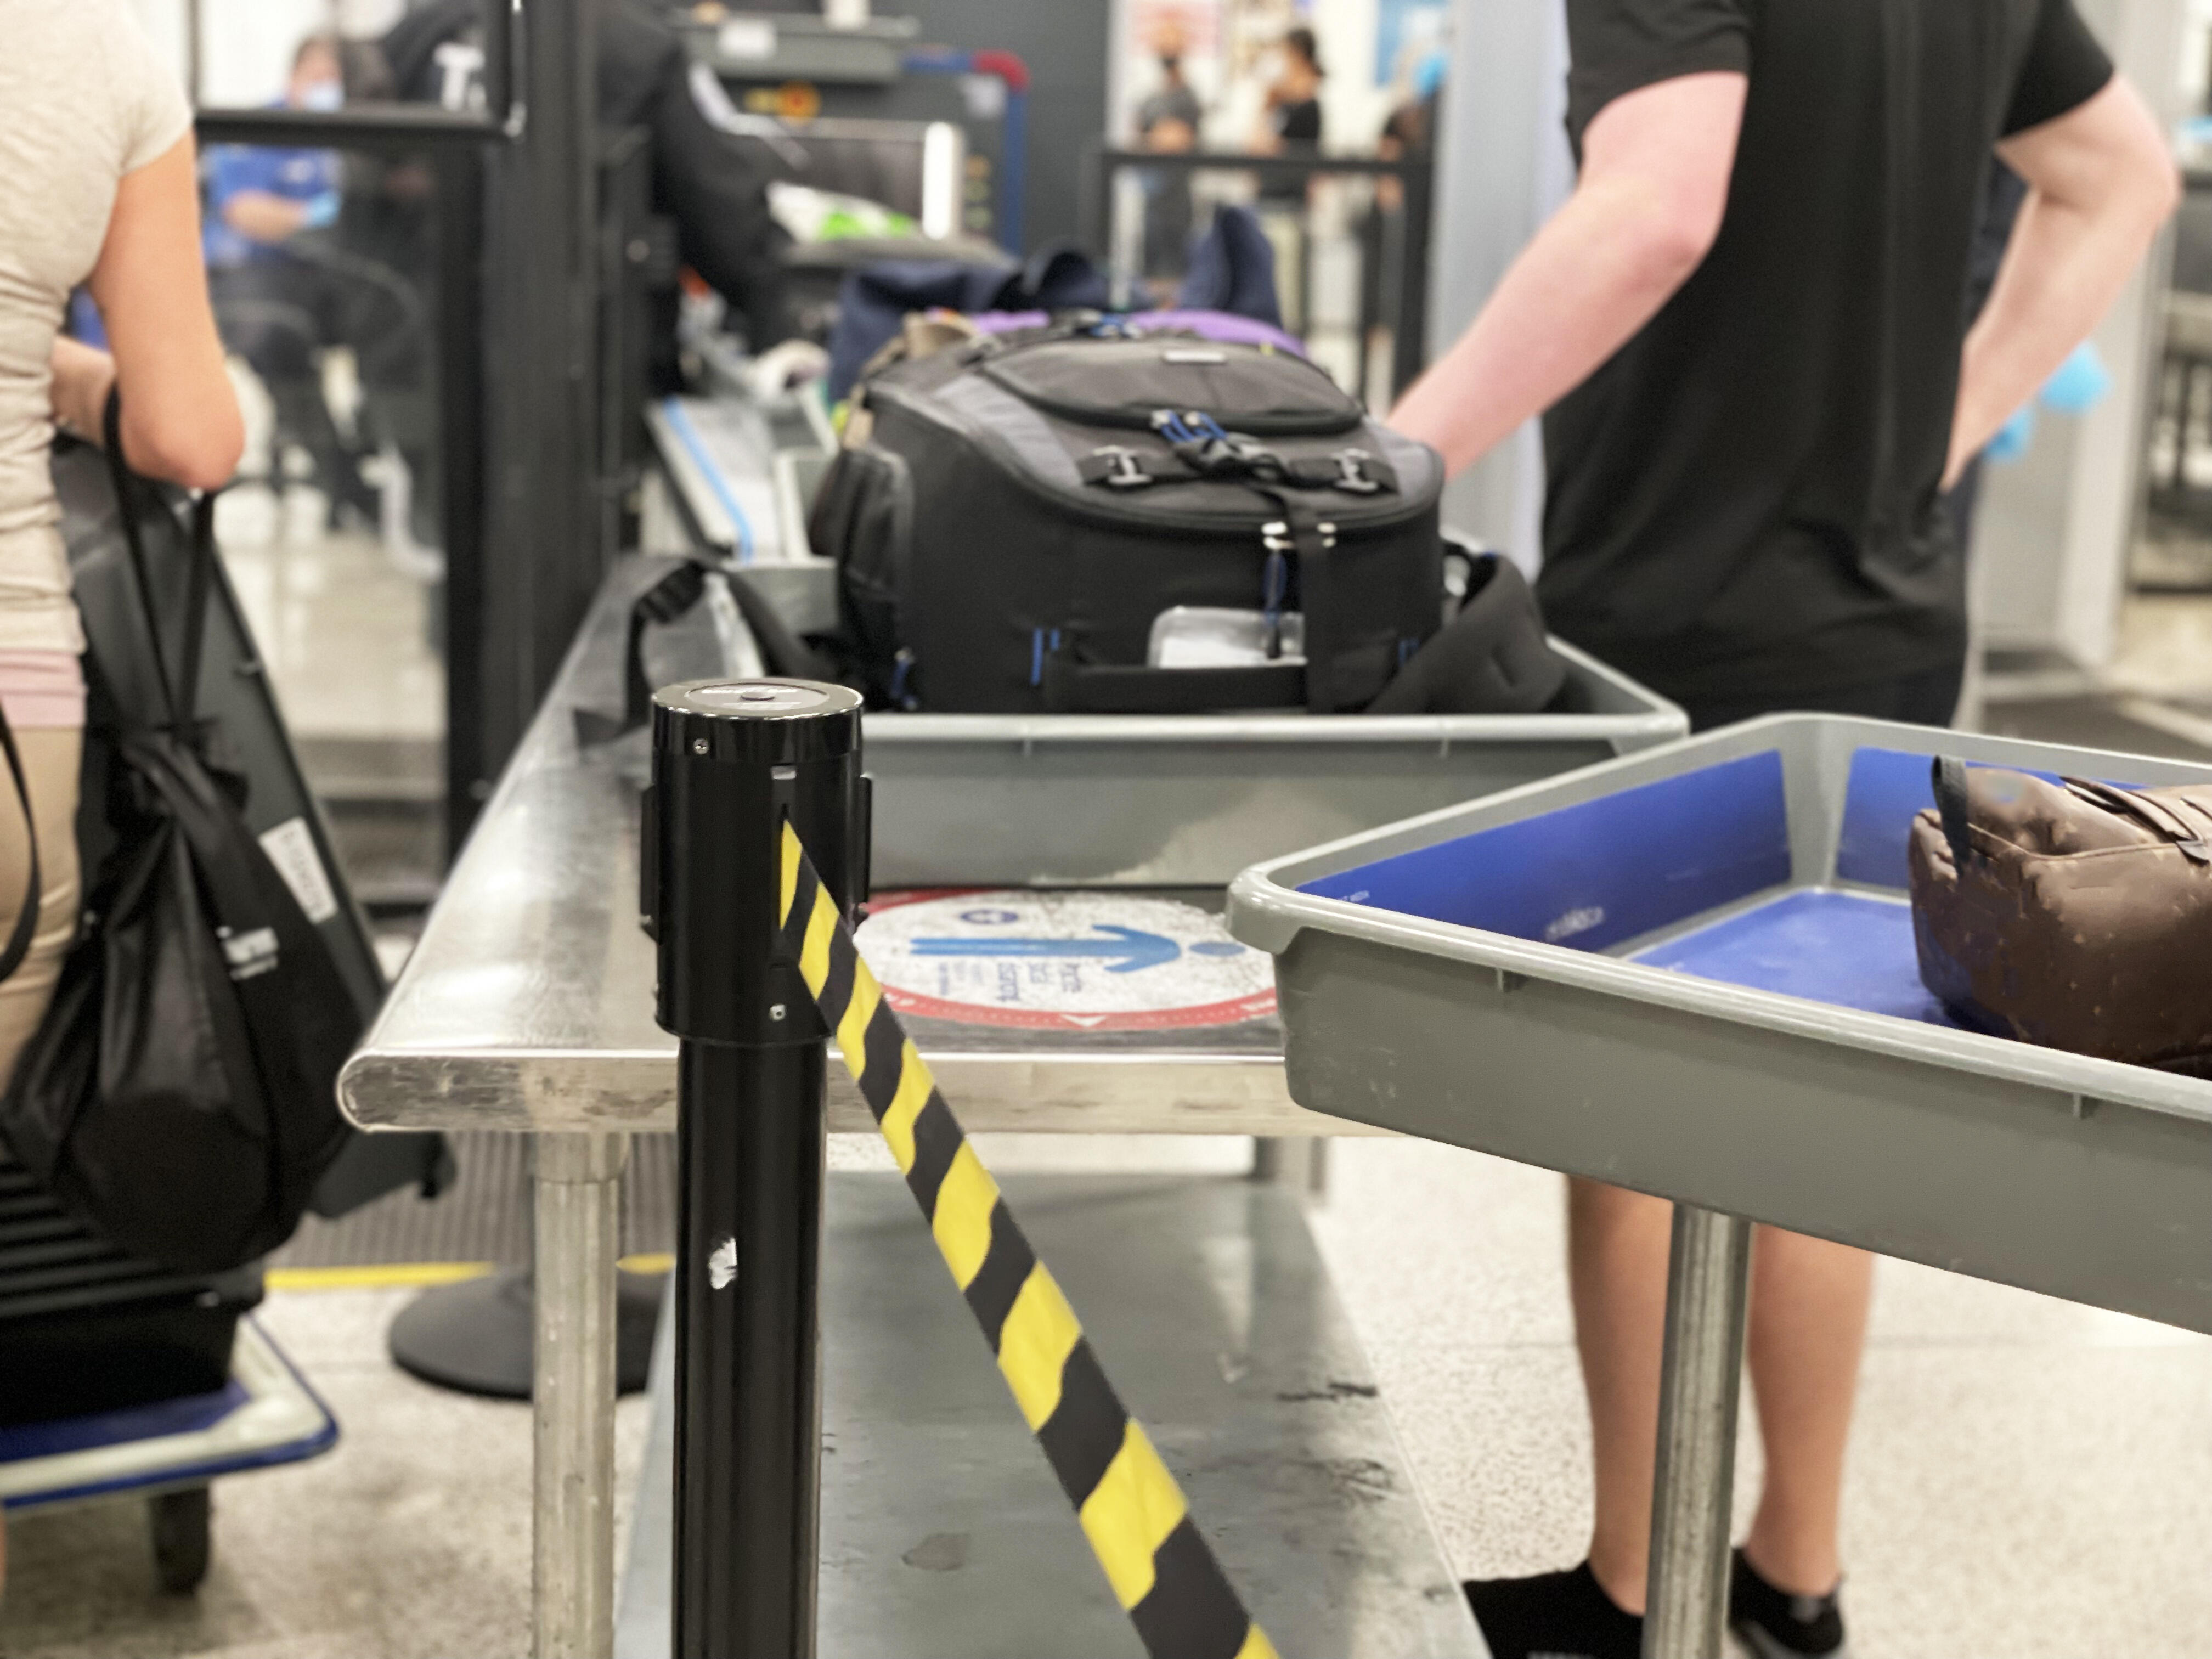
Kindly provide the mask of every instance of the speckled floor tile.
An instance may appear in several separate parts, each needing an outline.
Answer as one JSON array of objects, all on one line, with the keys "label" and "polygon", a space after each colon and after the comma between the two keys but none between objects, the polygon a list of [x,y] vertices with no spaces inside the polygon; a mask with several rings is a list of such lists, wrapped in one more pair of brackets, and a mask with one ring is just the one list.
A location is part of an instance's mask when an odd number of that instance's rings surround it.
[{"label": "speckled floor tile", "polygon": [[[1844,1518],[1856,1659],[2203,1658],[2212,1652],[2212,1577],[2201,1565],[2212,1538],[2212,1340],[1904,1264],[1882,1263]],[[529,1418],[523,1407],[450,1396],[412,1382],[384,1359],[384,1328],[412,1291],[279,1294],[262,1316],[344,1423],[342,1446],[318,1462],[226,1482],[218,1490],[216,1566],[196,1600],[154,1594],[140,1508],[120,1504],[21,1521],[12,1533],[14,1580],[0,1612],[0,1652],[15,1659],[423,1659],[520,1654],[527,1642]],[[1365,1139],[1334,1146],[1331,1194],[1314,1212],[1315,1230],[1363,1336],[1449,1557],[1468,1576],[1538,1571],[1578,1558],[1588,1527],[1587,1431],[1565,1297],[1559,1179],[1451,1147]],[[994,1137],[985,1152],[996,1167],[1243,1168],[1249,1143]],[[617,1426],[624,1508],[646,1426],[640,1402],[624,1402]],[[1747,1516],[1759,1476],[1759,1450],[1747,1419],[1739,1454],[1737,1513]],[[854,1139],[832,1160],[873,1167],[880,1149]]]},{"label": "speckled floor tile", "polygon": [[[2124,1654],[2130,1659],[2202,1659],[2212,1651],[2212,1577],[2203,1567],[2212,1538],[2212,1339],[1906,1264],[1882,1262],[1844,1504],[1847,1601],[1856,1659],[2063,1659]],[[1406,1142],[1340,1142],[1332,1192],[1314,1221],[1455,1565],[1469,1577],[1527,1573],[1572,1563],[1588,1541],[1587,1426],[1565,1302],[1559,1179],[1455,1149]],[[1761,1463],[1747,1409],[1738,1461],[1737,1514],[1747,1518]]]},{"label": "speckled floor tile", "polygon": [[[338,1447],[315,1462],[226,1480],[216,1486],[214,1567],[197,1597],[167,1597],[154,1589],[143,1504],[130,1500],[17,1519],[9,1528],[9,1583],[0,1609],[0,1652],[11,1659],[159,1659],[176,1654],[250,1659],[492,1659],[524,1654],[528,1644],[531,1415],[526,1405],[471,1399],[426,1387],[395,1370],[384,1357],[383,1330],[411,1291],[345,1291],[272,1295],[263,1322],[331,1407],[343,1429]],[[647,1422],[641,1400],[617,1407],[618,1537],[622,1536]]]}]

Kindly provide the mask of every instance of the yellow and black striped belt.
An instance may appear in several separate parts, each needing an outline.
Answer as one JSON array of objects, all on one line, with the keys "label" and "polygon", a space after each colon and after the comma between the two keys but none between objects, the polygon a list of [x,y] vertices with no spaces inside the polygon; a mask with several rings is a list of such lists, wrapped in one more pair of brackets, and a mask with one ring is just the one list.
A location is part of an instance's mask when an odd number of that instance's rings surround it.
[{"label": "yellow and black striped belt", "polygon": [[1114,1591],[1153,1659],[1273,1659],[1276,1650],[1242,1605],[1148,1436],[1120,1401],[1054,1276],[1035,1254],[902,1028],[789,823],[781,836],[781,935],[921,1210],[952,1276],[992,1347],[1013,1396],[1071,1503]]}]

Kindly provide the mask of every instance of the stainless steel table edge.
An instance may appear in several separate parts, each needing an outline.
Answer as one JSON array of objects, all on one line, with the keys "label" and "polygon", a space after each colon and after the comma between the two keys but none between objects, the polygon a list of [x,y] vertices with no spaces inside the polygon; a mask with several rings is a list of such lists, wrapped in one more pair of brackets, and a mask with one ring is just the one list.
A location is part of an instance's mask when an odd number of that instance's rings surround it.
[{"label": "stainless steel table edge", "polygon": [[[1039,1060],[1027,1056],[939,1051],[925,1055],[956,1115],[971,1130],[1001,1133],[1153,1133],[1282,1136],[1384,1135],[1393,1131],[1307,1110],[1290,1099],[1279,1054],[1190,1055],[1133,1051],[1078,1059]],[[348,1061],[338,1081],[348,1116],[365,1128],[413,1127],[570,1133],[662,1133],[675,1126],[675,1054],[670,1050],[495,1052],[475,1055],[366,1048]],[[875,1125],[855,1087],[841,1070],[830,1084],[831,1133],[874,1133]]]},{"label": "stainless steel table edge", "polygon": [[1623,701],[1637,705],[1636,711],[1470,715],[1309,716],[1300,713],[1206,715],[1018,715],[879,712],[868,714],[866,729],[904,744],[1018,743],[1024,746],[1128,743],[1173,739],[1181,744],[1225,741],[1295,745],[1342,744],[1370,747],[1385,744],[1436,744],[1443,753],[1456,744],[1518,744],[1547,741],[1606,741],[1624,755],[1679,738],[1687,732],[1687,717],[1680,708],[1563,640],[1552,637],[1551,647]]}]

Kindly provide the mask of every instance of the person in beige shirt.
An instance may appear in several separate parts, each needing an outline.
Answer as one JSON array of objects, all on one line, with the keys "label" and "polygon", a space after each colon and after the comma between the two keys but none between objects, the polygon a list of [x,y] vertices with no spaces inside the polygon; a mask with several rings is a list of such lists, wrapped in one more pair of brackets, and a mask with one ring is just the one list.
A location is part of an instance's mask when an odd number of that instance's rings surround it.
[{"label": "person in beige shirt", "polygon": [[[73,601],[49,461],[57,422],[97,441],[110,389],[120,387],[125,457],[139,473],[201,489],[228,483],[243,444],[242,423],[211,313],[203,265],[191,112],[181,88],[154,54],[120,0],[0,0],[0,701],[24,760],[32,824],[0,789],[0,908],[23,890],[35,826],[43,881],[40,927],[29,957],[0,988],[0,1084],[7,1079],[46,1009],[76,926],[79,880],[75,836],[82,718],[82,631]],[[59,335],[70,293],[88,284],[113,348],[111,357]],[[0,936],[14,925],[11,909],[0,912]],[[0,1533],[0,1583],[4,1583],[4,1533]]]}]

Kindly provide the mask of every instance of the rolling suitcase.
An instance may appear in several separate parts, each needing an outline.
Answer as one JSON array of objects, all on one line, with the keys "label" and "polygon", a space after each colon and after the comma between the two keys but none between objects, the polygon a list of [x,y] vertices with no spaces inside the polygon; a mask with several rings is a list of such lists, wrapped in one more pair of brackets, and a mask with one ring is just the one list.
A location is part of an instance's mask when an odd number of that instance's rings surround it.
[{"label": "rolling suitcase", "polygon": [[261,1299],[262,1279],[257,1266],[211,1274],[182,1273],[118,1249],[64,1210],[5,1150],[0,1146],[0,1427],[118,1409],[219,1391],[228,1378],[237,1319]]}]

